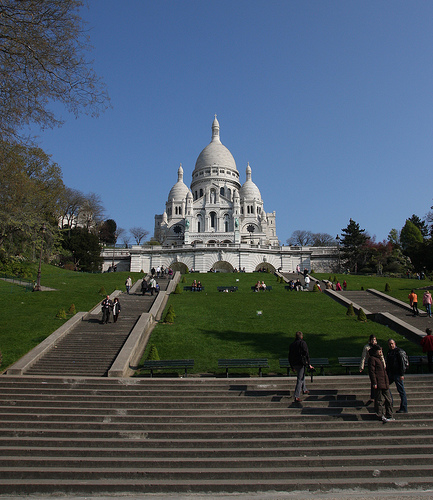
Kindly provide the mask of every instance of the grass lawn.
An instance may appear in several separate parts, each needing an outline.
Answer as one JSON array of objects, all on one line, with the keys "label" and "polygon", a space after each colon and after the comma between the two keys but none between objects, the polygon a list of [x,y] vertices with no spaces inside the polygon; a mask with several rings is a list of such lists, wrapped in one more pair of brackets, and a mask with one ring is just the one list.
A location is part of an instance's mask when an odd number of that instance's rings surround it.
[{"label": "grass lawn", "polygon": [[[190,285],[194,278],[200,279],[205,288],[203,292],[185,292],[171,296],[167,305],[173,305],[176,316],[174,324],[159,323],[155,328],[143,357],[144,360],[152,343],[157,347],[160,359],[195,359],[194,373],[218,372],[218,358],[251,358],[264,357],[269,359],[270,367],[269,372],[285,373],[279,367],[278,359],[287,356],[288,348],[297,330],[303,331],[312,357],[327,357],[333,365],[326,373],[344,373],[337,363],[338,356],[359,356],[370,334],[375,334],[382,345],[386,346],[386,341],[391,335],[396,338],[397,344],[411,354],[421,353],[419,347],[384,326],[371,322],[361,323],[355,318],[346,316],[346,309],[322,293],[285,291],[284,284],[278,284],[275,276],[264,273],[208,274],[186,275],[187,283],[181,284]],[[386,279],[377,277],[374,281],[366,280],[364,284],[350,280],[353,287],[364,288],[374,287],[384,291]],[[273,287],[272,291],[254,293],[250,288],[259,278]],[[217,286],[238,285],[238,291],[231,293],[217,292]],[[400,282],[394,286],[394,280],[389,280],[393,289],[400,287]]]},{"label": "grass lawn", "polygon": [[[195,359],[194,373],[223,373],[216,367],[219,358],[248,358],[265,357],[269,359],[271,372],[286,373],[279,369],[278,358],[287,356],[288,347],[297,330],[302,330],[308,343],[312,357],[328,357],[334,365],[326,373],[342,373],[336,364],[338,355],[359,356],[370,334],[375,333],[382,345],[391,334],[390,329],[372,322],[362,323],[345,315],[346,310],[324,294],[286,291],[283,284],[278,284],[273,274],[261,273],[243,274],[205,273],[185,275],[188,286],[194,278],[200,279],[205,287],[204,292],[184,292],[170,297],[168,305],[172,304],[176,314],[175,323],[171,325],[160,323],[154,329],[149,344],[155,344],[161,359]],[[3,301],[3,312],[0,318],[0,349],[3,354],[3,370],[16,361],[65,322],[55,317],[60,308],[67,310],[73,303],[78,311],[88,311],[102,300],[101,286],[110,294],[116,289],[124,290],[125,278],[130,274],[135,282],[141,274],[122,272],[98,274],[77,273],[43,265],[41,284],[56,289],[51,292],[26,292],[24,287],[0,281],[0,291]],[[429,285],[427,281],[340,275],[341,281],[346,278],[350,289],[373,288],[384,291],[386,281],[391,284],[391,294],[405,300],[411,288]],[[393,332],[398,344],[410,354],[419,354],[419,347]],[[273,287],[272,291],[255,293],[250,288],[259,278]],[[221,293],[216,290],[219,285],[238,285],[239,291],[232,293]]]},{"label": "grass lawn", "polygon": [[80,273],[64,270],[53,266],[43,265],[42,270],[41,284],[56,290],[48,292],[26,292],[24,287],[0,280],[0,293],[3,305],[0,317],[0,349],[3,355],[2,371],[16,361],[48,336],[66,321],[57,319],[56,315],[61,308],[68,310],[73,303],[78,311],[88,311],[100,302],[103,298],[98,292],[103,286],[108,294],[117,289],[125,290],[124,283],[129,273],[135,282],[142,274],[124,272],[97,274]]},{"label": "grass lawn", "polygon": [[319,279],[329,279],[330,276],[333,281],[335,276],[339,280],[342,285],[345,279],[348,285],[347,290],[357,290],[373,288],[381,292],[385,292],[386,283],[389,283],[391,290],[387,294],[402,301],[408,303],[408,295],[412,289],[417,290],[418,300],[418,305],[420,309],[425,310],[422,306],[422,298],[425,288],[429,287],[433,290],[433,282],[427,279],[423,280],[402,278],[393,278],[374,276],[351,275],[339,274],[319,274],[315,273],[314,276]]}]

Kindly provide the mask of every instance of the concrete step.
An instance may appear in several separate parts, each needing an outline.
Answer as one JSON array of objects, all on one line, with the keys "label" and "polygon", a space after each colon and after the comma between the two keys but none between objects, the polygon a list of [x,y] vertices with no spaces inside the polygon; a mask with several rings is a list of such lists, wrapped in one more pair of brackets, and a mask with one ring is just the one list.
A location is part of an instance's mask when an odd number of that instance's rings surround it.
[{"label": "concrete step", "polygon": [[169,493],[186,491],[200,493],[319,490],[332,491],[339,488],[390,489],[405,487],[424,489],[433,488],[433,419],[432,376],[412,375],[406,381],[410,413],[396,415],[396,420],[385,425],[375,417],[373,405],[365,406],[370,390],[368,377],[316,377],[301,404],[293,403],[293,380],[282,377],[265,379],[118,379],[71,377],[0,377],[0,491],[5,495],[55,494],[80,494]]}]

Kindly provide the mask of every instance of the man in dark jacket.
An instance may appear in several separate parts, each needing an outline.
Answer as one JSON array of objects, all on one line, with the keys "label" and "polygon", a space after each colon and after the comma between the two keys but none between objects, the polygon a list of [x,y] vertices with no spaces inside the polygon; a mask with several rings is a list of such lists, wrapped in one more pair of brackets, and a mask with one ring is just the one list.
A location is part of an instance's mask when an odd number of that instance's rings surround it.
[{"label": "man in dark jacket", "polygon": [[311,370],[315,369],[310,365],[310,361],[308,347],[306,343],[303,339],[303,332],[297,331],[295,337],[295,341],[290,345],[288,357],[290,365],[293,371],[296,371],[297,375],[297,381],[295,389],[294,398],[294,402],[300,402],[300,394],[302,389],[304,395],[310,393],[307,389],[305,381],[305,370],[308,366]]},{"label": "man in dark jacket", "polygon": [[[389,387],[389,381],[385,367],[382,359],[383,355],[382,348],[377,344],[372,346],[369,352],[368,366],[371,383],[375,391],[375,407],[376,415],[385,423],[394,420],[392,415],[393,411],[392,399]],[[385,407],[385,415],[384,412],[384,405]]]},{"label": "man in dark jacket", "polygon": [[388,342],[389,350],[386,359],[386,368],[390,384],[394,382],[401,399],[400,406],[396,413],[408,413],[407,404],[407,398],[404,385],[404,376],[406,369],[400,348],[397,347],[394,339],[389,339]]},{"label": "man in dark jacket", "polygon": [[104,324],[108,323],[110,317],[110,313],[113,307],[113,303],[112,302],[109,295],[108,294],[104,300],[103,300],[101,305],[102,307],[102,323]]}]

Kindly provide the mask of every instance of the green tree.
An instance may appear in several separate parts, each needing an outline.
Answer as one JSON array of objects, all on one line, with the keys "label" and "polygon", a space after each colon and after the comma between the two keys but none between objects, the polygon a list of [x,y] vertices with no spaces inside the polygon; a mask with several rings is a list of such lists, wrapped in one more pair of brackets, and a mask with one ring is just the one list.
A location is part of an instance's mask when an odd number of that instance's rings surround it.
[{"label": "green tree", "polygon": [[98,236],[81,227],[75,227],[70,232],[70,236],[65,238],[63,244],[65,249],[71,252],[75,268],[88,272],[95,272],[100,271],[102,264],[101,249]]},{"label": "green tree", "polygon": [[348,226],[344,229],[342,229],[343,235],[341,239],[342,254],[343,260],[345,260],[350,270],[356,272],[364,267],[366,263],[368,252],[366,247],[366,243],[369,239],[369,236],[365,234],[365,229],[361,229],[358,223],[351,219],[350,220]]},{"label": "green tree", "polygon": [[65,189],[62,179],[61,170],[59,166],[51,161],[50,157],[39,148],[7,143],[0,141],[0,247],[7,257],[19,254],[29,258],[34,257],[36,241],[41,238],[41,226],[45,226],[47,243],[54,244],[59,234],[58,229],[58,223],[60,211],[60,200]]},{"label": "green tree", "polygon": [[400,240],[404,253],[409,252],[408,254],[421,243],[424,241],[421,231],[411,220],[407,219],[405,224],[401,231],[400,236]]},{"label": "green tree", "polygon": [[413,214],[408,220],[412,222],[420,231],[423,237],[423,239],[427,238],[429,233],[429,229],[428,226],[425,221],[421,220],[417,215]]},{"label": "green tree", "polygon": [[102,223],[99,230],[99,238],[103,243],[112,245],[116,243],[116,232],[117,226],[116,222],[112,219],[108,219]]},{"label": "green tree", "polygon": [[88,32],[79,12],[85,2],[81,0],[1,0],[0,8],[0,139],[7,140],[19,139],[20,130],[31,123],[37,123],[41,128],[57,126],[62,122],[48,106],[53,102],[60,102],[71,112],[77,116],[82,112],[95,116],[106,107],[109,99],[104,86],[91,67],[90,63],[85,57],[86,51],[90,50]]}]

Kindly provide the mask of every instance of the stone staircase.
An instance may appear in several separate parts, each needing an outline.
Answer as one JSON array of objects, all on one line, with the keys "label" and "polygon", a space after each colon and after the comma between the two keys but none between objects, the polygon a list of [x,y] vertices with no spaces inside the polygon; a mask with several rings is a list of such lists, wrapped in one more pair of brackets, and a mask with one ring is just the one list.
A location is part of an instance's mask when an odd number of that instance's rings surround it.
[{"label": "stone staircase", "polygon": [[211,378],[136,378],[128,379],[26,376],[0,376],[0,492],[4,495],[57,494],[72,495],[136,493],[228,493],[284,491],[383,490],[424,489],[433,488],[433,375],[409,375],[405,378],[410,413],[396,415],[396,421],[383,424],[376,419],[372,405],[364,406],[369,397],[370,384],[366,375],[342,377],[316,377],[302,403],[293,403],[294,377],[229,379]]},{"label": "stone staircase", "polygon": [[[25,371],[25,375],[56,375],[61,374],[71,376],[101,377],[106,375],[142,313],[149,311],[157,295],[151,296],[149,292],[144,296],[138,291],[130,294],[122,293],[119,297],[122,309],[117,322],[113,323],[112,315],[108,324],[101,324],[101,314],[87,314],[68,334],[63,337],[43,356],[34,363]],[[162,291],[167,289],[169,279],[158,280]]]}]

